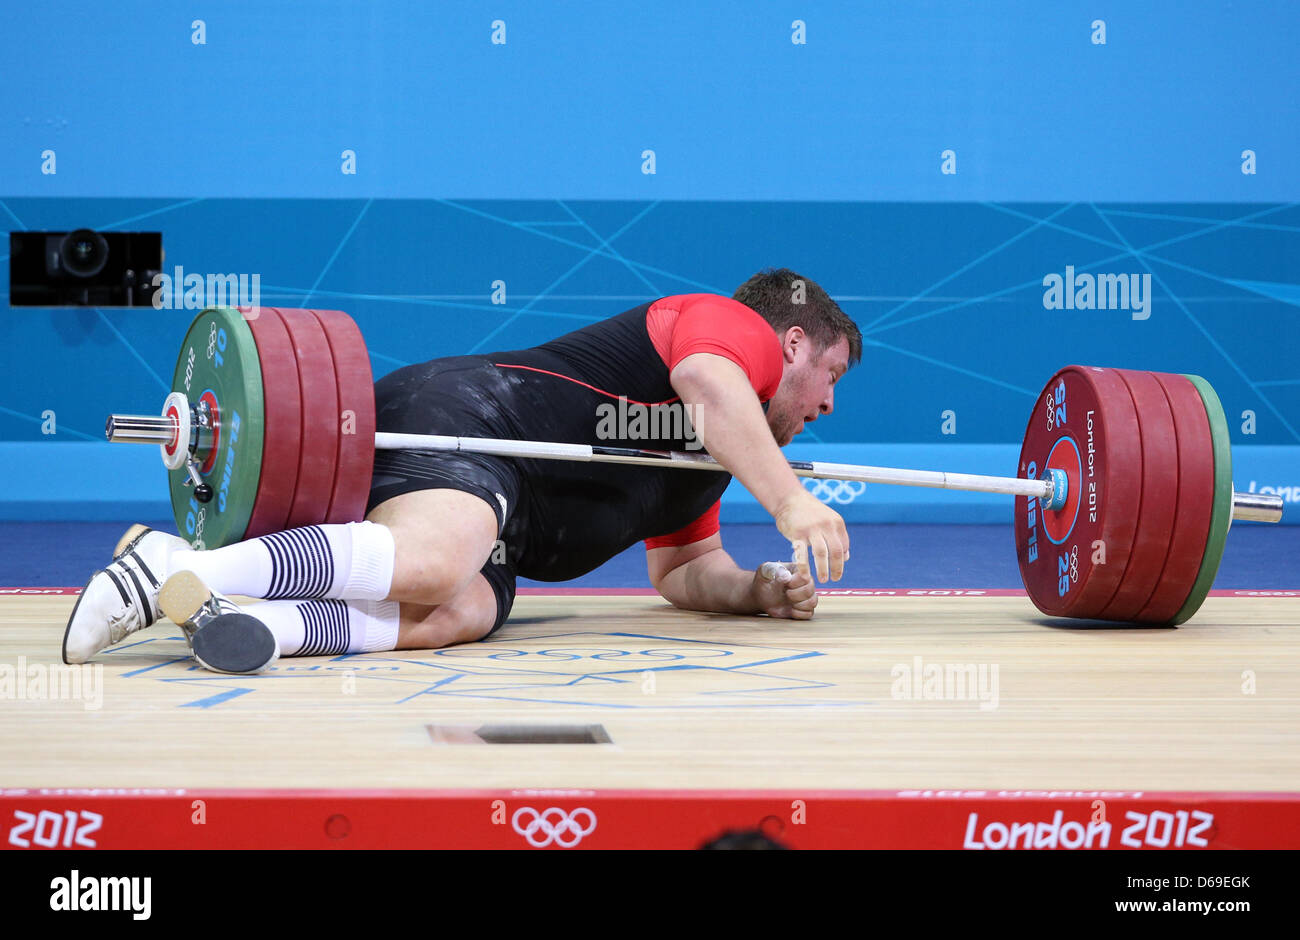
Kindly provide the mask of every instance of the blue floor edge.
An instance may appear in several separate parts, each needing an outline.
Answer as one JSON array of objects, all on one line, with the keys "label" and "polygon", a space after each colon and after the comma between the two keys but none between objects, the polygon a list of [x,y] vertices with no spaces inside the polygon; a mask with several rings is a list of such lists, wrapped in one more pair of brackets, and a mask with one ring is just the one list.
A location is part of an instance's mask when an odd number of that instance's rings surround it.
[{"label": "blue floor edge", "polygon": [[[849,524],[852,557],[837,588],[945,588],[992,589],[1021,587],[1011,530],[1007,525]],[[0,587],[78,586],[107,561],[116,542],[134,519],[111,522],[0,522]],[[1292,589],[1300,586],[1300,527],[1238,524],[1231,528],[1215,587],[1223,589]],[[771,524],[731,524],[722,526],[724,547],[741,566],[752,569],[765,560],[785,560],[788,545]],[[562,584],[569,587],[620,588],[649,588],[643,549],[637,544],[591,573]],[[172,520],[153,520],[149,524],[174,532]],[[519,586],[537,586],[543,583],[520,578]]]}]

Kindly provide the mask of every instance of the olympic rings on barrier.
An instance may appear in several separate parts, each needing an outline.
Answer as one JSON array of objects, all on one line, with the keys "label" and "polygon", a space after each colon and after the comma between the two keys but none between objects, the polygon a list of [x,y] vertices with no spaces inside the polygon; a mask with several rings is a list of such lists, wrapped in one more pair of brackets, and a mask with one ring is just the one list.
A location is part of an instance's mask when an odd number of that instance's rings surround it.
[{"label": "olympic rings on barrier", "polygon": [[[575,808],[571,813],[557,807],[550,807],[540,812],[531,807],[525,806],[515,811],[511,819],[512,828],[533,846],[539,848],[554,844],[566,848],[575,846],[586,836],[594,832],[597,822],[595,813],[584,807]],[[577,818],[584,813],[587,821],[580,825]],[[531,817],[527,823],[521,826],[521,818]]]},{"label": "olympic rings on barrier", "polygon": [[825,503],[834,502],[838,504],[850,504],[866,490],[866,483],[861,481],[852,481],[825,479],[805,478],[804,485],[813,495]]}]

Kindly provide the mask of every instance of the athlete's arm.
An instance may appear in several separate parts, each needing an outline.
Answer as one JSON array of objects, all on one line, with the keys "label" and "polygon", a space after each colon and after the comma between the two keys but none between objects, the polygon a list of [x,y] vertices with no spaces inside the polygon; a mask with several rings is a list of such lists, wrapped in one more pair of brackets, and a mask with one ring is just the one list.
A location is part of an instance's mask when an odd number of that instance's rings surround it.
[{"label": "athlete's arm", "polygon": [[793,619],[810,619],[817,603],[814,584],[806,569],[798,569],[789,580],[767,579],[760,572],[741,569],[723,548],[720,534],[715,533],[707,538],[684,545],[647,548],[647,564],[651,582],[663,597],[678,608],[722,613],[745,614],[767,613],[772,616]]},{"label": "athlete's arm", "polygon": [[680,360],[670,373],[670,383],[695,416],[695,431],[704,448],[747,488],[773,517],[779,530],[790,540],[801,558],[804,545],[812,552],[818,579],[825,583],[828,574],[834,580],[841,578],[849,539],[842,518],[801,486],[772,436],[758,398],[743,369],[732,360],[714,353],[694,353]]}]

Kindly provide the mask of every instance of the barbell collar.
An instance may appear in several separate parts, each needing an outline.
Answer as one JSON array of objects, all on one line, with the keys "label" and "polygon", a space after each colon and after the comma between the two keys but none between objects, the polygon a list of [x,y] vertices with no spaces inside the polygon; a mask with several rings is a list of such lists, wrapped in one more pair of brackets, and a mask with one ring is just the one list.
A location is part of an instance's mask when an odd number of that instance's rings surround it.
[{"label": "barbell collar", "polygon": [[110,415],[107,420],[105,432],[107,439],[111,442],[163,444],[172,441],[177,433],[175,422],[166,416]]}]

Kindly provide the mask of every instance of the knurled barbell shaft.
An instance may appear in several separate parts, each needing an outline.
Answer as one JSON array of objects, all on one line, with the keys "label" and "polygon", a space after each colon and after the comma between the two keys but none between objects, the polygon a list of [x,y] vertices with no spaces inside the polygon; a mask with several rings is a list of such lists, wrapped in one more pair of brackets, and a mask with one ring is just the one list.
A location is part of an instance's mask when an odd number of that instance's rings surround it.
[{"label": "knurled barbell shaft", "polygon": [[[516,440],[376,432],[376,449],[400,449],[474,452],[502,456],[628,464],[665,463],[675,468],[725,471],[724,467],[707,455],[667,451],[655,451],[587,445],[520,441]],[[994,493],[1052,500],[1054,484],[1048,479],[1029,479],[819,462],[791,460],[790,464],[797,477],[828,479]],[[1233,493],[1233,520],[1276,523],[1282,519],[1283,499],[1274,495]]]},{"label": "knurled barbell shaft", "polygon": [[[515,457],[627,464],[665,463],[676,469],[695,469],[725,472],[725,468],[708,455],[679,452],[498,439],[377,432],[375,448],[470,452]],[[796,475],[803,477],[990,492],[1049,499],[1053,493],[1050,481],[805,461],[788,461]]]},{"label": "knurled barbell shaft", "polygon": [[[725,471],[724,467],[707,455],[676,452],[496,439],[377,432],[376,449],[456,450],[505,456],[628,464],[664,462],[675,468]],[[946,472],[792,460],[790,464],[797,477],[828,479],[994,493],[1050,500],[1053,494],[1052,481]],[[1233,520],[1279,523],[1283,510],[1283,500],[1278,495],[1234,493]]]},{"label": "knurled barbell shaft", "polygon": [[[375,449],[397,449],[470,452],[507,457],[564,460],[632,465],[660,465],[677,469],[693,469],[725,472],[725,468],[708,455],[671,451],[661,451],[549,442],[376,432]],[[833,463],[791,460],[790,467],[800,477],[993,493],[1051,500],[1054,491],[1052,481]],[[110,415],[105,432],[110,441],[132,443],[158,443],[170,440],[174,429],[169,418],[160,416]],[[1234,493],[1233,520],[1279,522],[1284,508],[1282,498],[1270,495]]]}]

